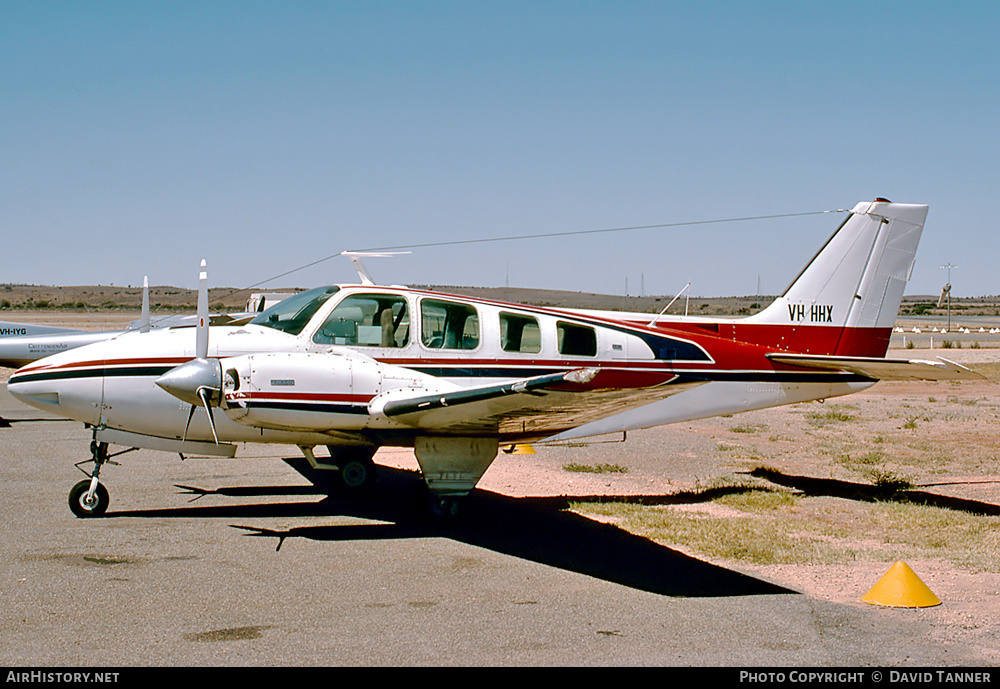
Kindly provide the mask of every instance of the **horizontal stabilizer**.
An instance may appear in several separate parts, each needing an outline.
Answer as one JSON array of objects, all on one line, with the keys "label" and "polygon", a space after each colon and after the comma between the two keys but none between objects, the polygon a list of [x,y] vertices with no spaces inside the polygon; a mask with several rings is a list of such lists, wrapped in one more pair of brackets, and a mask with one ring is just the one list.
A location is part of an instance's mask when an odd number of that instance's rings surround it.
[{"label": "horizontal stabilizer", "polygon": [[852,357],[771,353],[766,355],[769,360],[776,363],[816,369],[839,371],[857,374],[876,380],[894,381],[915,380],[935,381],[940,380],[981,380],[986,377],[964,366],[944,359],[931,360],[909,359],[891,359],[872,357]]}]

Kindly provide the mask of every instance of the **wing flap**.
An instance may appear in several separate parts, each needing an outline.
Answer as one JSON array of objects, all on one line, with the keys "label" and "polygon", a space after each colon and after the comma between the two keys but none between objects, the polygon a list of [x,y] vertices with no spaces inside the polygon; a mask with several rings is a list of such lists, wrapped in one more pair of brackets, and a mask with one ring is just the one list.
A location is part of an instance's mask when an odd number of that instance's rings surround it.
[{"label": "wing flap", "polygon": [[892,359],[868,357],[846,357],[831,355],[813,355],[774,353],[768,353],[767,358],[775,363],[825,370],[849,372],[876,380],[893,381],[920,380],[929,381],[952,380],[984,380],[984,376],[960,364],[944,359],[931,360],[913,359]]},{"label": "wing flap", "polygon": [[437,394],[399,397],[373,401],[370,409],[407,425],[441,434],[458,435],[498,435],[505,440],[523,440],[540,438],[662,399],[704,383],[699,380],[683,379],[676,375],[658,373],[640,377],[630,376],[624,381],[605,369],[577,369],[569,372],[524,379],[508,383],[469,388]]}]

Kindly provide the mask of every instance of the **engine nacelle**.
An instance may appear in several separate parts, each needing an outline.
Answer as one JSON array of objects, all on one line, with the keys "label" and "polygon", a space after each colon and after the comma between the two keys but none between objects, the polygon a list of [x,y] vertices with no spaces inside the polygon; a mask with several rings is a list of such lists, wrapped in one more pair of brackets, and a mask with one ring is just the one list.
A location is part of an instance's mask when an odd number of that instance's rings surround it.
[{"label": "engine nacelle", "polygon": [[373,427],[373,416],[368,405],[378,396],[391,390],[411,390],[415,394],[452,390],[453,386],[431,376],[396,366],[385,364],[351,350],[335,349],[325,353],[262,353],[222,359],[224,411],[232,420],[247,426],[280,430],[314,431],[357,430]]}]

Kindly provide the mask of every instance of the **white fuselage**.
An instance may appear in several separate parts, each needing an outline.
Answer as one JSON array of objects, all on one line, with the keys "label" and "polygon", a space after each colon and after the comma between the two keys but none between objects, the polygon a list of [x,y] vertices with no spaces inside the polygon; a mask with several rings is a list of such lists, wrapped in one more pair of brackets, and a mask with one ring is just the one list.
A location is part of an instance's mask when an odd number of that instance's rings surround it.
[{"label": "white fuselage", "polygon": [[[239,363],[244,355],[275,353],[311,354],[307,359],[274,360],[276,366],[299,366],[306,360],[313,371],[325,355],[338,370],[307,380],[304,374],[271,374],[261,387],[273,386],[271,400],[283,400],[285,410],[298,411],[310,403],[318,413],[322,401],[325,420],[313,424],[285,422],[278,408],[267,423],[249,426],[224,414],[215,414],[219,441],[281,443],[311,446],[336,442],[365,442],[364,433],[399,428],[380,428],[366,407],[373,398],[395,387],[442,389],[514,380],[587,366],[628,374],[639,372],[698,378],[706,383],[676,396],[567,431],[564,438],[591,435],[852,393],[872,382],[833,375],[779,373],[763,359],[763,348],[713,336],[701,337],[659,323],[652,327],[633,314],[614,321],[613,314],[574,312],[519,306],[400,288],[352,286],[337,288],[292,333],[261,324],[210,327],[208,357]],[[167,371],[195,357],[195,328],[173,328],[129,333],[43,359],[16,372],[9,390],[23,402],[96,427],[173,440],[186,440],[213,441],[206,413],[194,413],[187,429],[191,406],[166,392],[153,382]],[[375,444],[412,444],[414,433],[386,433]],[[268,359],[260,357],[239,364],[250,368]],[[360,362],[352,372],[344,357]],[[296,381],[284,392],[278,388],[287,381]]]}]

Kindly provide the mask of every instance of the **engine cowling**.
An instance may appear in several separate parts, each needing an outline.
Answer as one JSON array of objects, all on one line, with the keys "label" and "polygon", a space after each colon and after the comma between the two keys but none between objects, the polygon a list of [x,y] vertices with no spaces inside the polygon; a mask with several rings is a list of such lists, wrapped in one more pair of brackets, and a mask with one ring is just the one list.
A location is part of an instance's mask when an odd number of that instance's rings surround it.
[{"label": "engine cowling", "polygon": [[232,420],[244,425],[268,429],[310,431],[357,430],[373,427],[380,417],[371,413],[370,402],[380,395],[391,390],[411,390],[415,394],[455,389],[451,385],[425,374],[380,362],[350,350],[335,350],[325,353],[261,353],[223,359],[223,409]]}]

